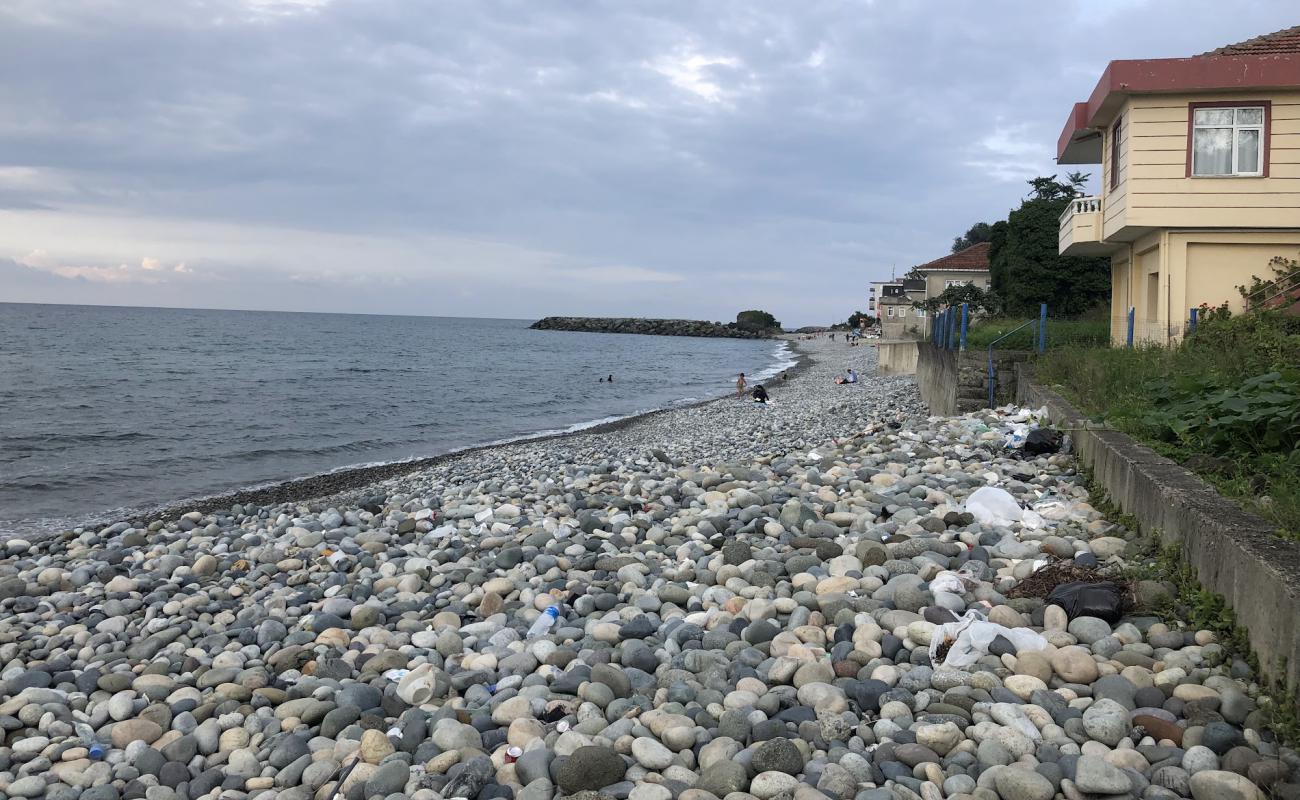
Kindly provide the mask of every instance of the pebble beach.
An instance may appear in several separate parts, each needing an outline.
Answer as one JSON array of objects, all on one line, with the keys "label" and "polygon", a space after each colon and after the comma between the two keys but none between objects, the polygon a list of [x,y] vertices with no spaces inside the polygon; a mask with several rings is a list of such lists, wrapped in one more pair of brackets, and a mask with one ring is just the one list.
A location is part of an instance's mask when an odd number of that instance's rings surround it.
[{"label": "pebble beach", "polygon": [[[1138,537],[1097,511],[1067,450],[1033,455],[1007,444],[1038,424],[1033,410],[1006,408],[952,418],[928,417],[912,379],[875,377],[875,349],[818,339],[793,343],[802,360],[789,379],[764,381],[773,402],[765,407],[732,396],[577,434],[474,450],[324,498],[191,511],[137,525],[123,522],[4,544],[0,575],[0,796],[68,800],[314,799],[509,800],[1031,800],[1121,798],[1218,800],[1300,798],[1299,758],[1267,729],[1266,701],[1249,664],[1214,637],[1156,614],[1173,589],[1156,581],[1136,581],[1122,619],[1073,616],[1032,590],[1050,568],[1119,576],[1139,554]],[[1002,632],[955,666],[961,620]],[[990,517],[971,497],[988,488],[1014,497],[1014,512]],[[832,384],[850,366],[864,377],[856,386]],[[536,636],[527,632],[551,608],[554,623]]]}]

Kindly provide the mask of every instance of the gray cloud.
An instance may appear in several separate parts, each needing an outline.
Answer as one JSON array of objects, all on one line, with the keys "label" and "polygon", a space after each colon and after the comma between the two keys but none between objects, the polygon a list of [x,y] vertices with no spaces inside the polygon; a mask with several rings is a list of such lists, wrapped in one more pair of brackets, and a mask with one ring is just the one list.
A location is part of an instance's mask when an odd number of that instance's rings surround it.
[{"label": "gray cloud", "polygon": [[[788,322],[824,321],[864,305],[866,281],[935,257],[974,220],[999,218],[1022,197],[1025,177],[1051,171],[1054,141],[1071,103],[1085,97],[1110,58],[1188,55],[1292,23],[1290,3],[1256,3],[1227,15],[1211,0],[1098,0],[1070,3],[787,3],[738,1],[703,4],[597,1],[570,3],[236,0],[10,0],[0,13],[0,98],[0,253],[15,265],[0,271],[0,292],[47,300],[513,316],[571,313],[730,316],[740,306],[766,306]],[[153,260],[190,265],[194,274],[87,287],[23,264],[38,249],[52,264],[106,270]]]}]

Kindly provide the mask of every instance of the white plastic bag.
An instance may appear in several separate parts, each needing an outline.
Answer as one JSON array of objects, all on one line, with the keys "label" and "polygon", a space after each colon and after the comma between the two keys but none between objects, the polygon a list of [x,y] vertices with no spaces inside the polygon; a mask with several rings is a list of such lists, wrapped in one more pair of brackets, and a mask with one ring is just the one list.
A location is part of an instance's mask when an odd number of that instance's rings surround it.
[{"label": "white plastic bag", "polygon": [[[988,653],[992,641],[999,635],[1006,639],[1020,652],[1046,649],[1048,643],[1042,636],[1028,628],[1011,629],[995,623],[990,623],[982,612],[971,608],[960,620],[938,626],[932,639],[929,651],[932,664],[952,668],[959,668],[969,666]],[[938,659],[939,649],[947,640],[952,643],[942,663]]]},{"label": "white plastic bag", "polygon": [[1004,489],[988,486],[984,486],[975,490],[965,501],[965,509],[974,516],[976,520],[982,524],[996,524],[1007,525],[1022,519],[1023,511],[1013,496]]}]

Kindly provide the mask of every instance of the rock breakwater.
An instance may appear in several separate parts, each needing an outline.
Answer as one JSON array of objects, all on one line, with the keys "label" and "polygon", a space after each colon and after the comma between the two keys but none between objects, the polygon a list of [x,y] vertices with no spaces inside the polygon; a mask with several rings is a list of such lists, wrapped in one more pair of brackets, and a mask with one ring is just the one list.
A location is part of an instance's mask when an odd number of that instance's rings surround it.
[{"label": "rock breakwater", "polygon": [[531,329],[608,333],[752,339],[771,338],[780,331],[756,331],[710,321],[675,319],[561,317],[553,316],[542,319],[530,325]]},{"label": "rock breakwater", "polygon": [[[1022,411],[937,419],[921,413],[912,382],[896,378],[840,388],[829,383],[848,360],[866,373],[872,350],[813,346],[816,363],[788,383],[772,383],[773,407],[732,400],[664,414],[617,431],[481,451],[330,499],[190,513],[140,528],[121,523],[40,542],[8,541],[0,567],[0,789],[7,797],[119,798],[365,798],[550,800],[561,795],[636,800],[1049,800],[1054,797],[1251,798],[1294,796],[1297,756],[1268,732],[1249,665],[1225,652],[1210,632],[1183,628],[1137,610],[1116,622],[1077,616],[1012,591],[1048,556],[1090,568],[1121,568],[1131,553],[1130,535],[1093,509],[1067,455],[1030,456],[1003,448],[1007,427],[1030,424]],[[959,669],[930,659],[939,625],[980,608],[991,622],[1041,635],[1042,649],[1021,651],[1002,638]],[[965,500],[992,485],[1035,513],[979,523]],[[546,634],[529,639],[527,628],[552,605],[559,617]]]}]

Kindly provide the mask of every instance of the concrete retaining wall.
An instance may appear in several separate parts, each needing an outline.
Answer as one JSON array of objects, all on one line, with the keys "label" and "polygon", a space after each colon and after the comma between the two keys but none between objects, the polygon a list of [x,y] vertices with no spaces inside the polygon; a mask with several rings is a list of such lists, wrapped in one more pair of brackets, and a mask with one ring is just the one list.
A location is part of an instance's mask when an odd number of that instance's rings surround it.
[{"label": "concrete retaining wall", "polygon": [[922,343],[915,340],[896,340],[894,341],[880,341],[876,343],[878,354],[878,375],[885,376],[914,375],[917,371],[918,348]]},{"label": "concrete retaining wall", "polygon": [[1143,530],[1157,534],[1165,546],[1176,546],[1204,588],[1223,596],[1235,612],[1238,623],[1245,628],[1265,675],[1294,691],[1300,684],[1300,543],[1282,540],[1265,520],[1238,507],[1190,471],[1119,432],[1091,423],[1061,395],[1032,382],[1032,370],[1022,365],[1017,383],[1019,403],[1036,408],[1045,406],[1054,425],[1071,433],[1078,457],[1121,510],[1137,519]]},{"label": "concrete retaining wall", "polygon": [[[988,353],[982,350],[969,350],[963,353],[957,351],[937,349],[928,343],[918,343],[917,379],[921,396],[932,415],[950,415],[968,413],[988,406]],[[1008,404],[1016,399],[1016,365],[1028,359],[1033,354],[1023,351],[994,351],[995,385],[995,405]]]}]

